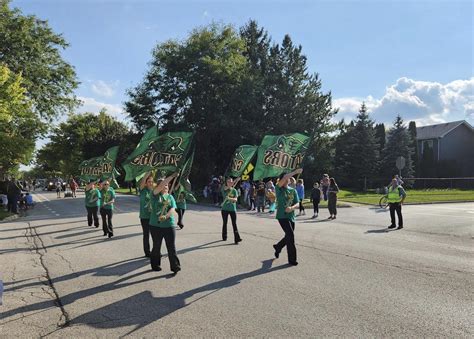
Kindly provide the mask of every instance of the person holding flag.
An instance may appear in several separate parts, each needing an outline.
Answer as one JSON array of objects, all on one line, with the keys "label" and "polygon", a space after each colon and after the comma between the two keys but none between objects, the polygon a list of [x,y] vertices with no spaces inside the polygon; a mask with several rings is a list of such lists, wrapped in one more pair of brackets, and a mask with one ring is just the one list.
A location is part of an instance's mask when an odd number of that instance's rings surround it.
[{"label": "person holding flag", "polygon": [[143,232],[143,246],[144,252],[146,257],[150,257],[151,252],[150,249],[150,226],[149,222],[152,209],[151,202],[151,197],[153,192],[154,186],[153,177],[151,172],[147,172],[140,182],[140,209],[139,216]]},{"label": "person holding flag", "polygon": [[86,185],[85,190],[85,204],[87,212],[88,227],[93,225],[97,228],[99,227],[98,210],[100,205],[101,195],[100,191],[96,187],[96,180],[90,180],[89,184]]},{"label": "person holding flag", "polygon": [[176,235],[174,214],[177,206],[174,198],[169,192],[169,183],[177,176],[177,172],[166,178],[157,180],[157,184],[153,191],[151,202],[152,209],[149,221],[150,227],[150,231],[153,241],[153,247],[150,258],[151,266],[152,270],[157,271],[161,271],[161,247],[163,238],[166,244],[171,271],[175,274],[181,270],[180,262],[177,256],[175,242]]},{"label": "person holding flag", "polygon": [[115,193],[114,189],[110,185],[109,180],[105,180],[102,185],[101,204],[101,213],[102,217],[103,225],[104,236],[108,235],[109,238],[113,237],[113,229],[112,220],[115,198]]},{"label": "person holding flag", "polygon": [[295,226],[295,215],[294,210],[299,207],[299,200],[298,195],[295,189],[289,186],[289,181],[294,175],[301,174],[303,170],[301,169],[297,169],[292,172],[287,174],[281,174],[278,182],[276,188],[277,211],[276,218],[278,221],[285,234],[285,235],[277,244],[273,245],[275,252],[275,257],[278,258],[280,253],[285,246],[287,247],[289,265],[298,265],[294,234]]},{"label": "person holding flag", "polygon": [[238,197],[238,191],[233,187],[239,182],[240,178],[234,181],[232,177],[228,177],[224,186],[221,192],[224,199],[221,208],[221,213],[223,221],[222,232],[222,237],[223,241],[227,241],[227,224],[229,215],[230,215],[234,233],[234,243],[237,244],[242,241],[239,234],[237,226],[237,217],[236,212],[237,210],[236,205]]}]

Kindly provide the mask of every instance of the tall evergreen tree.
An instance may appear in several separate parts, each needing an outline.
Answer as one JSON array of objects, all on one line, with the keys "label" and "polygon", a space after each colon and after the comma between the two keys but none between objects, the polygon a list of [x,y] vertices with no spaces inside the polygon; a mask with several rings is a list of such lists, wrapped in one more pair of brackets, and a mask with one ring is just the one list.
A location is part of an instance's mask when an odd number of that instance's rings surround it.
[{"label": "tall evergreen tree", "polygon": [[410,135],[412,143],[411,142],[411,147],[413,151],[413,164],[414,174],[415,176],[419,176],[420,172],[420,160],[418,148],[417,143],[417,131],[416,122],[414,121],[410,121],[409,124],[408,128]]},{"label": "tall evergreen tree", "polygon": [[374,124],[373,120],[369,117],[365,103],[362,103],[361,107],[357,116],[352,134],[351,151],[352,172],[351,173],[357,188],[365,188],[364,184],[366,179],[369,181],[377,175],[378,164],[379,156],[378,141],[375,134]]},{"label": "tall evergreen tree", "polygon": [[376,137],[379,147],[379,152],[381,156],[383,150],[385,146],[386,140],[386,134],[385,125],[382,123],[380,123],[375,125],[375,133]]},{"label": "tall evergreen tree", "polygon": [[351,142],[353,142],[352,136],[354,127],[355,127],[353,120],[347,125],[343,119],[338,124],[338,134],[335,140],[334,145],[335,150],[334,161],[334,168],[335,172],[334,176],[336,177],[339,184],[345,186],[350,186],[351,184],[352,157]]},{"label": "tall evergreen tree", "polygon": [[400,115],[397,115],[393,126],[389,131],[386,145],[383,152],[382,165],[382,172],[386,177],[390,178],[394,175],[400,173],[396,166],[396,160],[399,156],[403,156],[405,159],[405,166],[402,170],[401,173],[403,177],[411,177],[413,174],[413,163],[412,159],[413,155],[412,143],[410,135]]}]

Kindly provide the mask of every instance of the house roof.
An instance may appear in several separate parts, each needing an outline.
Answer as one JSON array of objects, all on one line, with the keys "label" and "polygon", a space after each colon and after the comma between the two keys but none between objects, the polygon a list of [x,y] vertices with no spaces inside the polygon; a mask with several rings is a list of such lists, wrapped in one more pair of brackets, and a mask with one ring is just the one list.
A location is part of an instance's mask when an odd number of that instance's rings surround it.
[{"label": "house roof", "polygon": [[464,120],[459,120],[461,121],[457,121],[439,124],[419,127],[418,126],[416,130],[417,134],[417,140],[441,138],[459,126],[464,124],[472,130],[474,130],[472,126]]}]

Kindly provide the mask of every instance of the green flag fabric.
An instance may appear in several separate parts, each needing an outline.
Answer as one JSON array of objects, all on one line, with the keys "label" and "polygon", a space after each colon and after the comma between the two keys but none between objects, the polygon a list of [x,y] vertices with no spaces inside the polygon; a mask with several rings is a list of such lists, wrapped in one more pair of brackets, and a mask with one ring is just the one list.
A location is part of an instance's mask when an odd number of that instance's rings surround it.
[{"label": "green flag fabric", "polygon": [[258,147],[251,145],[240,145],[234,152],[230,164],[226,173],[226,176],[241,177],[243,173],[249,164],[252,160],[257,151]]},{"label": "green flag fabric", "polygon": [[180,174],[177,191],[177,195],[175,196],[179,196],[183,191],[185,194],[186,199],[196,203],[197,201],[195,197],[192,192],[191,181],[190,183],[189,177],[191,170],[194,157],[194,151],[193,151],[186,161]]},{"label": "green flag fabric", "polygon": [[154,151],[151,145],[153,144],[158,137],[158,130],[157,126],[154,126],[149,129],[146,132],[142,137],[139,143],[133,152],[127,158],[122,165],[126,172],[125,181],[131,181],[138,177],[142,177],[144,174],[152,169],[151,161]]},{"label": "green flag fabric", "polygon": [[80,172],[80,178],[83,180],[93,180],[114,178],[116,173],[118,173],[115,168],[115,164],[116,160],[118,154],[119,146],[115,146],[108,149],[103,156],[95,157],[88,160],[83,161],[79,166]]},{"label": "green flag fabric", "polygon": [[152,144],[152,146],[155,151],[152,161],[153,168],[163,171],[170,172],[176,172],[182,169],[187,159],[189,151],[191,148],[194,132],[168,132],[159,136]]},{"label": "green flag fabric", "polygon": [[300,167],[310,142],[311,138],[306,135],[299,133],[293,133],[295,134],[276,135],[266,135],[258,149],[257,161],[253,176],[253,180],[260,180],[264,178],[279,176],[281,173],[290,172]]}]

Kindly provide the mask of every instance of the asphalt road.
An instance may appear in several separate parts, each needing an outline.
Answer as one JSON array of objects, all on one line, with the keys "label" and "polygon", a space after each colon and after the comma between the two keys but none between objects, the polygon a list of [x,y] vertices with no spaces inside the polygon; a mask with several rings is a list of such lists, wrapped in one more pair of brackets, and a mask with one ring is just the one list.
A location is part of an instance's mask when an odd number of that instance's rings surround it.
[{"label": "asphalt road", "polygon": [[138,218],[136,197],[119,195],[114,217],[115,235],[112,239],[103,238],[101,229],[86,226],[83,195],[75,199],[57,199],[55,193],[42,193],[34,197],[40,201],[28,217],[0,224],[0,269],[5,287],[0,314],[0,337],[115,337],[129,335],[139,337],[308,337],[473,337],[473,262],[474,204],[446,204],[415,206],[404,206],[405,229],[387,232],[389,212],[367,207],[340,208],[337,220],[327,221],[327,210],[322,210],[320,219],[311,220],[309,215],[297,218],[296,233],[299,266],[288,267],[285,252],[274,260],[272,246],[283,234],[276,220],[267,215],[257,215],[253,212],[238,212],[238,223],[243,242],[238,245],[220,240],[221,226],[220,211],[212,207],[193,206],[185,213],[185,228],[177,232],[177,250],[183,269],[175,276],[171,274],[167,258],[162,262],[163,272],[153,272],[143,254],[141,229]]}]

